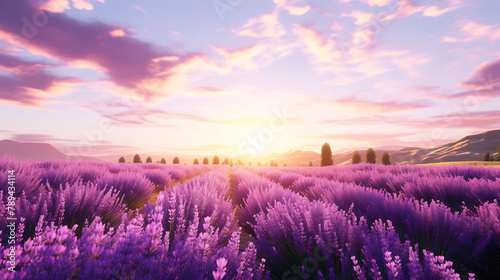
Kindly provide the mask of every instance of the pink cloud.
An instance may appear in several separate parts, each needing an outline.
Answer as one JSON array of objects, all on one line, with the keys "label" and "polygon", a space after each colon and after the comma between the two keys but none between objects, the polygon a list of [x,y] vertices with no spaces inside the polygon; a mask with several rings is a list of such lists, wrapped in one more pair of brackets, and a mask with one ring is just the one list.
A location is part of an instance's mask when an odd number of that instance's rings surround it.
[{"label": "pink cloud", "polygon": [[10,73],[10,75],[4,76],[0,76],[0,100],[18,105],[41,108],[41,104],[47,102],[50,95],[60,94],[60,89],[66,85],[80,82],[76,79],[60,77],[48,73],[44,69],[53,65],[45,64],[40,62],[23,60],[13,56],[0,53],[0,68]]},{"label": "pink cloud", "polygon": [[429,106],[426,102],[422,102],[403,103],[391,101],[379,102],[373,102],[369,101],[359,100],[354,97],[349,98],[333,101],[331,101],[335,104],[352,108],[360,111],[366,113],[376,114],[385,113],[393,113],[418,109],[425,108]]},{"label": "pink cloud", "polygon": [[212,71],[224,74],[229,74],[234,69],[241,69],[245,71],[252,71],[261,67],[268,65],[276,60],[289,54],[290,50],[290,46],[283,44],[280,42],[276,42],[275,44],[265,43],[258,44],[248,47],[241,48],[233,50],[228,50],[224,48],[214,48],[218,55],[222,56],[223,59],[221,63],[213,62],[208,62],[213,65],[210,66]]},{"label": "pink cloud", "polygon": [[448,12],[453,10],[453,8],[451,7],[440,9],[436,6],[430,6],[423,11],[423,15],[429,17],[436,17],[444,14]]},{"label": "pink cloud", "polygon": [[79,141],[68,139],[58,138],[51,135],[45,134],[21,134],[15,133],[10,135],[10,139],[14,141],[23,142],[34,143],[65,142],[70,143],[74,142],[78,142]]},{"label": "pink cloud", "polygon": [[329,39],[325,39],[323,35],[312,28],[296,24],[293,24],[293,32],[299,37],[299,41],[304,45],[304,50],[310,54],[313,58],[313,63],[320,65],[329,65],[343,58],[342,52],[338,49],[334,40]]},{"label": "pink cloud", "polygon": [[385,21],[394,19],[408,17],[420,13],[424,16],[429,17],[437,17],[447,13],[458,9],[463,7],[464,3],[460,0],[449,0],[444,8],[440,8],[436,5],[418,5],[419,1],[406,0],[397,1],[395,12],[388,15],[383,19]]},{"label": "pink cloud", "polygon": [[500,25],[484,25],[473,22],[469,22],[462,25],[461,30],[467,37],[462,40],[469,41],[482,39],[486,39],[495,40],[500,39]]},{"label": "pink cloud", "polygon": [[471,74],[472,77],[465,81],[461,84],[462,86],[473,87],[477,89],[487,89],[492,87],[499,86],[500,88],[500,57],[499,59],[481,64],[478,68],[474,70]]},{"label": "pink cloud", "polygon": [[413,4],[413,1],[406,0],[402,0],[397,2],[397,8],[395,12],[388,15],[383,19],[386,20],[392,20],[392,19],[408,17],[414,14],[422,12],[425,10],[425,6],[417,6]]},{"label": "pink cloud", "polygon": [[[149,67],[153,62],[156,68],[161,68],[162,75],[154,76],[158,79],[168,80],[171,74],[168,70],[189,60],[194,55],[186,55],[175,61],[166,61],[152,62],[157,58],[176,55],[166,50],[160,50],[154,46],[136,39],[130,36],[112,36],[113,31],[123,28],[97,22],[82,22],[62,14],[55,16],[46,15],[50,25],[38,27],[29,22],[29,15],[33,15],[39,11],[30,1],[12,1],[8,2],[2,1],[0,5],[0,36],[12,43],[21,46],[34,53],[65,61],[71,64],[82,64],[106,73],[115,84],[121,87],[133,90],[136,94],[150,100],[156,97],[166,95],[164,91],[154,91],[143,88],[144,83],[153,77]],[[27,22],[20,21],[23,17],[27,17]]]},{"label": "pink cloud", "polygon": [[40,4],[39,7],[40,9],[55,13],[61,13],[65,10],[69,10],[70,9],[70,5],[68,1],[69,0],[49,0],[45,2]]},{"label": "pink cloud", "polygon": [[374,16],[373,14],[365,12],[359,11],[351,11],[353,12],[341,14],[343,15],[340,15],[346,17],[351,17],[355,19],[355,24],[358,25],[362,25],[370,22]]},{"label": "pink cloud", "polygon": [[365,0],[362,2],[366,2],[369,6],[377,6],[382,7],[387,5],[391,3],[393,1],[391,0]]},{"label": "pink cloud", "polygon": [[474,98],[479,100],[483,98],[489,98],[496,97],[500,96],[500,59],[498,59],[490,62],[486,62],[482,64],[470,74],[468,78],[458,85],[464,87],[472,88],[472,90],[468,90],[457,94],[444,96],[448,99],[461,98],[467,97],[470,98]]},{"label": "pink cloud", "polygon": [[116,154],[122,154],[126,155],[133,151],[138,150],[138,148],[133,146],[121,145],[106,145],[94,144],[90,145],[87,143],[83,143],[80,145],[67,145],[58,147],[59,150],[64,153],[70,155],[74,155],[76,154],[80,156],[85,156],[83,155],[92,156],[100,156]]},{"label": "pink cloud", "polygon": [[84,109],[90,110],[118,123],[129,125],[134,125],[157,124],[157,120],[178,119],[202,122],[207,122],[208,120],[200,116],[180,113],[173,113],[158,109],[142,105],[131,100],[130,101],[124,100],[117,101],[113,100],[107,100],[109,101],[97,102],[90,102],[86,103],[81,107]]},{"label": "pink cloud", "polygon": [[376,46],[373,41],[373,31],[361,29],[352,33],[352,40],[351,44],[340,43],[330,38],[326,38],[325,34],[315,30],[311,27],[294,24],[293,28],[293,32],[299,39],[303,51],[311,56],[311,61],[320,73],[331,72],[336,74],[335,78],[328,83],[334,85],[345,85],[368,77],[372,77],[396,69],[402,69],[406,71],[413,77],[420,75],[415,69],[416,66],[427,63],[429,61],[427,57],[421,54],[413,54],[408,50],[376,50]]},{"label": "pink cloud", "polygon": [[147,11],[141,7],[137,5],[133,5],[134,8],[139,11],[143,13],[146,13]]},{"label": "pink cloud", "polygon": [[93,5],[88,2],[84,0],[72,0],[73,4],[73,5],[76,9],[85,10],[93,10]]},{"label": "pink cloud", "polygon": [[277,9],[274,12],[250,19],[248,22],[236,31],[236,34],[240,36],[245,36],[258,38],[265,37],[279,37],[285,35],[287,33],[283,25],[278,21],[279,13]]},{"label": "pink cloud", "polygon": [[281,8],[285,6],[287,1],[288,0],[273,0],[273,1],[278,8]]},{"label": "pink cloud", "polygon": [[285,8],[290,14],[294,15],[301,16],[307,13],[311,10],[311,6],[309,5],[305,5],[307,6],[300,7],[290,6],[286,6]]},{"label": "pink cloud", "polygon": [[427,122],[427,127],[454,128],[472,128],[477,130],[481,130],[498,129],[498,124],[500,124],[500,111],[496,110],[496,111],[469,112],[465,112],[460,114],[456,114],[441,116],[432,117],[431,121]]}]

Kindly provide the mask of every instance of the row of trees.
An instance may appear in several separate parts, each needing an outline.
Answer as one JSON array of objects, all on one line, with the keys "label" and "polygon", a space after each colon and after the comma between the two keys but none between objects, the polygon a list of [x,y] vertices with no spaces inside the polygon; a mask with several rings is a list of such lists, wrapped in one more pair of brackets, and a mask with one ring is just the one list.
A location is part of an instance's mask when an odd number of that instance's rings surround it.
[{"label": "row of trees", "polygon": [[[329,143],[324,143],[321,150],[321,166],[330,166],[334,164],[333,158],[332,151]],[[365,158],[365,163],[376,164],[376,154],[374,148],[369,148],[366,153]],[[245,164],[240,160],[235,164],[234,164],[232,159],[225,158],[222,162],[222,165],[239,165],[243,166]],[[359,164],[362,160],[360,155],[358,151],[355,151],[352,157],[352,164]],[[391,165],[390,155],[385,151],[382,157],[382,164],[387,165]],[[136,154],[133,159],[133,163],[142,163],[140,155]],[[217,155],[213,157],[212,164],[217,165],[221,164],[218,156]],[[271,160],[269,166],[277,167],[279,162]],[[210,164],[209,160],[206,156],[201,163],[204,165]],[[173,164],[180,164],[180,161],[178,157],[174,157]],[[153,163],[152,158],[148,156],[145,163]],[[119,163],[124,163],[126,162],[124,157],[119,157]],[[156,163],[166,164],[166,160],[163,158]],[[193,163],[195,165],[200,164],[199,160],[195,159]],[[488,157],[489,159],[490,155],[487,151],[484,158]],[[258,162],[258,166],[262,166],[262,162]],[[312,160],[309,164],[309,166],[313,166]],[[250,161],[248,165],[253,165]],[[285,164],[282,166],[286,166],[286,162]],[[500,146],[499,149],[500,152]]]},{"label": "row of trees", "polygon": [[[214,156],[212,163],[214,165],[220,165],[218,164],[227,165],[231,165],[229,166],[237,165],[244,166],[244,163],[240,160],[239,160],[235,163],[234,164],[232,159],[225,158],[220,164],[220,160],[218,156]],[[133,163],[144,163],[141,159],[140,155],[136,154],[133,159]],[[203,166],[204,165],[209,165],[210,163],[209,159],[206,156],[202,161]],[[180,164],[180,160],[178,157],[174,157],[172,164]],[[126,161],[124,157],[123,156],[119,158],[118,162],[121,163],[126,163]],[[270,161],[270,166],[278,166],[278,162],[274,161]],[[146,163],[153,163],[153,162],[152,158],[148,156],[146,160]],[[166,164],[166,162],[165,158],[163,158],[159,161],[157,161],[157,163]],[[193,163],[195,165],[199,165],[200,163],[198,159],[195,159]],[[258,162],[258,166],[262,166],[262,162]],[[248,165],[252,166],[252,162],[249,162]],[[267,164],[264,165],[267,166]]]},{"label": "row of trees", "polygon": [[[365,162],[368,163],[372,164],[376,164],[376,153],[374,149],[373,148],[369,148],[366,153],[365,158]],[[383,165],[391,165],[390,155],[386,152],[384,152],[382,156],[382,157],[381,161]],[[357,164],[361,163],[361,157],[357,150],[355,151],[352,157],[352,164]]]},{"label": "row of trees", "polygon": [[[321,154],[321,166],[328,166],[333,165],[334,161],[333,162],[333,157],[330,145],[328,143],[324,143],[322,147]],[[376,154],[374,148],[369,148],[366,153],[365,158],[365,163],[376,164]],[[358,151],[354,151],[352,158],[352,164],[359,164],[362,160],[360,155]],[[385,151],[382,157],[382,164],[387,165],[391,165],[390,155]],[[310,162],[310,166],[312,166],[312,162]]]},{"label": "row of trees", "polygon": [[498,153],[496,157],[493,155],[489,153],[491,152],[485,152],[485,154],[483,156],[483,161],[500,161],[500,145],[498,148]]}]

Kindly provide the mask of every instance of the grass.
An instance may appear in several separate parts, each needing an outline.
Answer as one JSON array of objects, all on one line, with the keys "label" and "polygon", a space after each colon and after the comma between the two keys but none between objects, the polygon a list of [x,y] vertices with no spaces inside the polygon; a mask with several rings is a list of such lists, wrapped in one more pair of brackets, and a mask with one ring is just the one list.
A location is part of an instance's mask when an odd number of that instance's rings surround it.
[{"label": "grass", "polygon": [[422,164],[425,165],[461,165],[480,166],[489,166],[500,167],[500,161],[459,161],[455,162],[444,162],[436,163]]}]

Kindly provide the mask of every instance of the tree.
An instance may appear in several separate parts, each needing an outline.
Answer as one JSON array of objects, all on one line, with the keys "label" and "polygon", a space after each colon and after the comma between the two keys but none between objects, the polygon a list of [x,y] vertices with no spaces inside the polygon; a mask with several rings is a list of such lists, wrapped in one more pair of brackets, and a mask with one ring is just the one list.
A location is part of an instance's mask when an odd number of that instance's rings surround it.
[{"label": "tree", "polygon": [[118,162],[121,163],[125,163],[126,162],[124,157],[120,157]]},{"label": "tree", "polygon": [[233,165],[233,160],[231,158],[230,163],[231,168]]},{"label": "tree", "polygon": [[243,162],[240,160],[239,159],[237,164],[241,166],[244,166]]},{"label": "tree", "polygon": [[391,165],[390,155],[386,152],[384,152],[382,158],[382,164],[385,165]]},{"label": "tree", "polygon": [[209,163],[209,160],[206,156],[203,160],[203,164],[206,165],[210,164]]},{"label": "tree", "polygon": [[250,161],[248,165],[251,166],[252,164]]},{"label": "tree", "polygon": [[258,166],[262,166],[262,164],[259,160],[258,165]]},{"label": "tree", "polygon": [[146,163],[152,163],[152,159],[149,155],[146,160]]},{"label": "tree", "polygon": [[328,143],[324,143],[322,147],[321,154],[321,166],[329,166],[333,165],[332,152],[329,144]]},{"label": "tree", "polygon": [[142,161],[139,155],[137,154],[136,154],[133,159],[133,163],[142,163]]},{"label": "tree", "polygon": [[222,163],[224,165],[229,165],[229,161],[226,157]]},{"label": "tree", "polygon": [[197,159],[194,160],[194,165],[199,165],[199,160]]},{"label": "tree", "polygon": [[376,162],[376,154],[373,148],[369,148],[366,153],[366,163],[375,164]]},{"label": "tree", "polygon": [[162,158],[160,162],[162,164],[166,164],[166,162],[165,158]]},{"label": "tree", "polygon": [[282,165],[286,167],[288,165],[285,163]]},{"label": "tree", "polygon": [[483,156],[483,161],[490,161],[490,157],[491,157],[489,152],[485,152],[485,154]]},{"label": "tree", "polygon": [[213,161],[213,165],[219,165],[219,158],[216,154],[216,156],[214,156]]},{"label": "tree", "polygon": [[357,164],[361,163],[361,157],[358,151],[356,151],[353,153],[352,160],[352,164]]},{"label": "tree", "polygon": [[178,157],[174,157],[173,162],[173,164],[180,164],[180,161]]},{"label": "tree", "polygon": [[310,161],[309,166],[312,167],[313,165],[312,161]]}]

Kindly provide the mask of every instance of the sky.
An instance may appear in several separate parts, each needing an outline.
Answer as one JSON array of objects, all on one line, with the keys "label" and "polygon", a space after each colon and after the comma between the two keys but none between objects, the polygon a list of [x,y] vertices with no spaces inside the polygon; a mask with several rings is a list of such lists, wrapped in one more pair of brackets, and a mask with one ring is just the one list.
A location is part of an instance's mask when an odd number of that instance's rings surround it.
[{"label": "sky", "polygon": [[362,147],[398,146],[431,147],[471,134],[499,128],[500,120],[500,1],[492,0],[400,0],[323,0],[319,1],[269,0],[162,1],[158,0],[2,0],[0,8],[0,139],[49,143],[69,154],[94,156],[114,154],[151,153],[203,155],[255,155],[299,149],[319,152],[323,143],[328,142],[334,150]]}]

